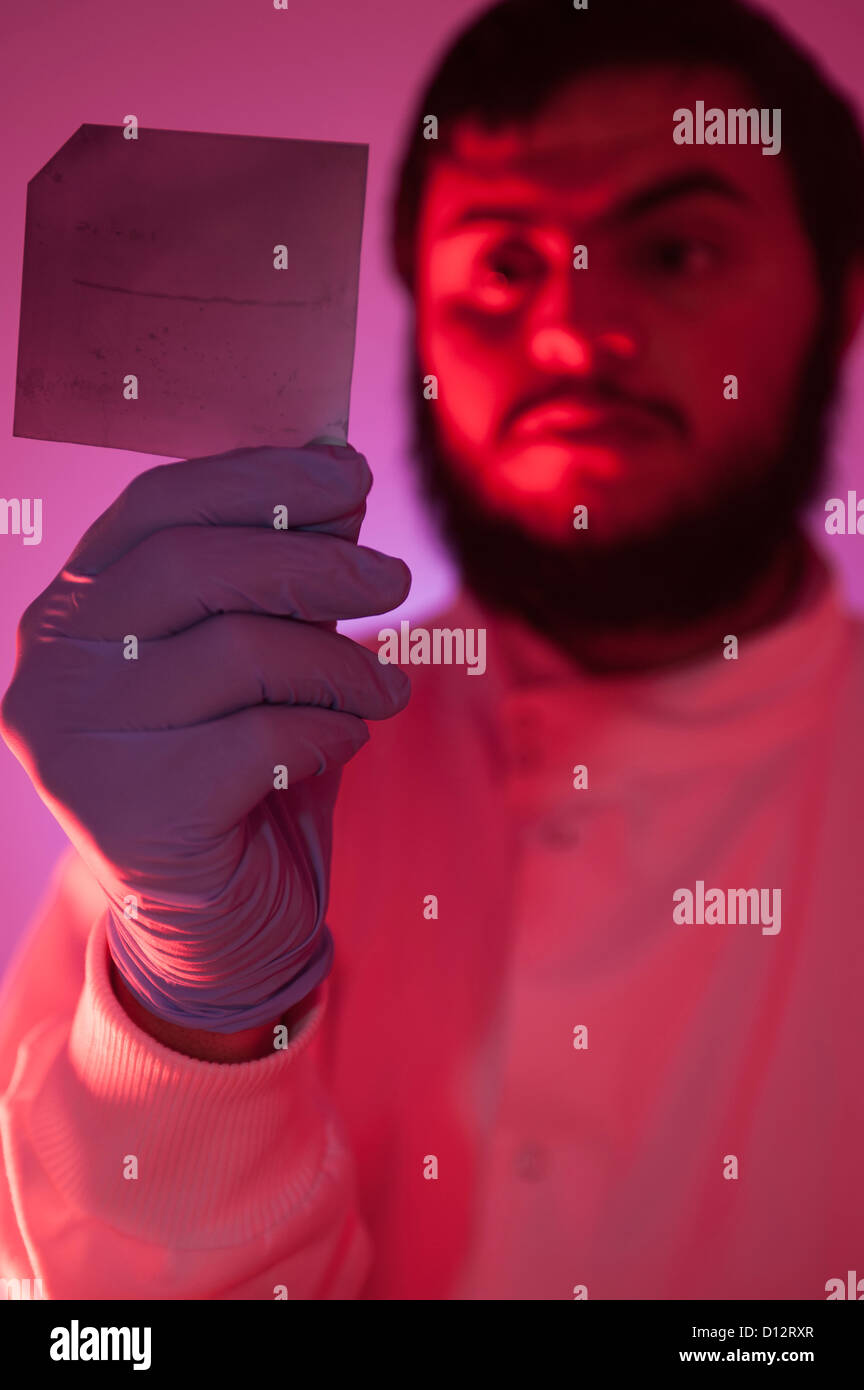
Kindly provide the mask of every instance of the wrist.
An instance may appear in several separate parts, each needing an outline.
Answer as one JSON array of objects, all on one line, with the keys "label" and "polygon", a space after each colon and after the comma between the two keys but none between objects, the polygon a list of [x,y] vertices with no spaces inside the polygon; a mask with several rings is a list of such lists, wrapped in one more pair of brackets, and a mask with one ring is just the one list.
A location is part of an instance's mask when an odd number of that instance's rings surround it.
[{"label": "wrist", "polygon": [[292,1026],[296,1025],[298,1015],[311,1005],[312,999],[305,999],[293,1009],[265,1024],[235,1033],[223,1033],[187,1028],[161,1018],[146,1008],[129,989],[113,962],[109,956],[109,972],[114,993],[129,1018],[144,1032],[166,1047],[197,1059],[219,1062],[237,1062],[257,1060],[271,1055],[274,1049],[274,1029],[281,1023]]}]

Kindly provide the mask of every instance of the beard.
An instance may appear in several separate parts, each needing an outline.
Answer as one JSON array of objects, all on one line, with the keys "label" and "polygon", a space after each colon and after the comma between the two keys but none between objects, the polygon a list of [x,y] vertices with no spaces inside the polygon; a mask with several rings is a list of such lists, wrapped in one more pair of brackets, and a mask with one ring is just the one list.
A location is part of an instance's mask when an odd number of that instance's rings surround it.
[{"label": "beard", "polygon": [[423,373],[414,349],[409,363],[409,386],[414,404],[412,448],[418,462],[423,489],[466,584],[490,611],[515,616],[549,639],[569,647],[580,631],[625,633],[648,628],[682,631],[745,601],[783,555],[798,554],[796,569],[800,574],[807,548],[800,517],[823,485],[842,357],[840,311],[824,311],[799,375],[796,399],[782,445],[768,458],[755,452],[742,470],[738,453],[734,468],[719,471],[727,480],[689,510],[680,512],[642,535],[585,545],[586,531],[580,531],[570,545],[543,542],[512,518],[495,514],[455,469],[435,432],[434,403],[423,399]]}]

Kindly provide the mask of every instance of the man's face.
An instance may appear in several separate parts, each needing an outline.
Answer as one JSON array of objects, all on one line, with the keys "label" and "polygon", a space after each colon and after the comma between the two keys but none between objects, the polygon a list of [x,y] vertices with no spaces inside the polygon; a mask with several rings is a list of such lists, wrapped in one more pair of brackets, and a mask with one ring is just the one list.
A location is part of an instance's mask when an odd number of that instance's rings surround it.
[{"label": "man's face", "polygon": [[[452,154],[435,162],[427,183],[418,229],[417,342],[422,372],[438,377],[439,398],[431,409],[439,445],[457,475],[491,512],[514,521],[538,539],[620,542],[657,530],[670,520],[701,510],[739,475],[782,449],[805,356],[820,315],[820,295],[814,258],[799,219],[783,156],[763,155],[761,145],[675,145],[672,112],[681,107],[749,108],[756,104],[747,88],[722,70],[645,69],[594,74],[568,86],[535,123],[492,134],[463,123]],[[588,506],[589,531],[573,532],[573,508]],[[587,246],[588,269],[574,269],[573,247]],[[724,398],[724,379],[738,377],[739,399]]]}]

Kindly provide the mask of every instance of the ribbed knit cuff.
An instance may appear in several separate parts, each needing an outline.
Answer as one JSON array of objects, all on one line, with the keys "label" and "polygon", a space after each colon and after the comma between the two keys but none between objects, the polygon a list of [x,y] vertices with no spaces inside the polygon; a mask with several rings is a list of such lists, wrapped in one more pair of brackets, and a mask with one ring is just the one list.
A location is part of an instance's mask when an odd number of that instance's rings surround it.
[{"label": "ribbed knit cuff", "polygon": [[[95,1214],[127,1234],[171,1247],[203,1248],[242,1243],[303,1210],[313,1189],[344,1161],[344,1150],[331,1122],[309,1049],[325,1012],[327,987],[284,1048],[263,1059],[239,1063],[206,1062],[174,1052],[143,1032],[129,1018],[112,991],[104,914],[94,925],[87,944],[85,982],[64,1054],[57,1058],[30,1110],[30,1129],[42,1161],[58,1187],[89,1214]],[[129,1179],[130,1158],[137,1160],[137,1178]]]}]

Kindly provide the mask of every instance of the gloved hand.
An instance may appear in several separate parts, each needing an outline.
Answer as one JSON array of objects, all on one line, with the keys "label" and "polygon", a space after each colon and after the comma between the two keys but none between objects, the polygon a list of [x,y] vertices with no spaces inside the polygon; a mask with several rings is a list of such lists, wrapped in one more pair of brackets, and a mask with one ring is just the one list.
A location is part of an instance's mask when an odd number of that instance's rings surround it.
[{"label": "gloved hand", "polygon": [[299,449],[259,448],[158,466],[138,476],[86,534],[61,572],[21,619],[17,669],[2,704],[2,734],[106,893],[110,955],[133,995],[153,1014],[187,1028],[232,1033],[269,1022],[308,994],[329,971],[333,946],[326,923],[332,818],[342,767],[369,738],[364,720],[386,718],[405,707],[410,687],[405,674],[334,630],[336,619],[383,613],[402,602],[411,583],[405,563],[356,544],[371,478],[365,459],[351,448],[308,445]]}]

